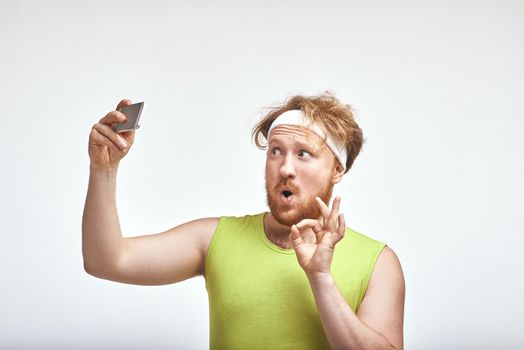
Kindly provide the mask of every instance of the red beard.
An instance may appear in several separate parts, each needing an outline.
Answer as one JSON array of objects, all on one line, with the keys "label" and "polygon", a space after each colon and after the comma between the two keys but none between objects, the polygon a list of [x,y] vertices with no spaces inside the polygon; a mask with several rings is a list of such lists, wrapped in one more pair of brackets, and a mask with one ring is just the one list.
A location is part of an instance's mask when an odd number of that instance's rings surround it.
[{"label": "red beard", "polygon": [[[293,198],[293,203],[289,204],[282,203],[280,200],[281,192],[282,187],[287,186],[292,190],[294,197],[298,191],[295,191],[296,188],[285,180],[282,180],[274,189],[268,189],[267,180],[266,178],[266,185],[267,203],[270,209],[272,216],[280,223],[287,226],[291,226],[299,222],[304,219],[319,219],[321,212],[315,200],[315,195],[310,198],[307,198],[304,203],[304,198]],[[316,195],[319,196],[328,206],[331,197],[334,184],[327,182]]]}]

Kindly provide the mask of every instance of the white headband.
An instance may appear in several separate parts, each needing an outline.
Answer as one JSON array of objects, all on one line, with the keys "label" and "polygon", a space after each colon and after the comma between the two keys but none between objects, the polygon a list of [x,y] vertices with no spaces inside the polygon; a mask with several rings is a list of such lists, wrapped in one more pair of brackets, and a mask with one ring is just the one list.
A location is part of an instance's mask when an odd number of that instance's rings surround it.
[{"label": "white headband", "polygon": [[344,144],[336,141],[332,134],[328,133],[326,134],[320,126],[316,123],[314,123],[307,119],[304,112],[300,110],[290,110],[283,113],[274,120],[268,132],[268,141],[272,130],[278,126],[283,124],[300,126],[309,129],[319,136],[321,139],[325,140],[326,145],[329,147],[344,169],[344,171],[346,170],[347,150]]}]

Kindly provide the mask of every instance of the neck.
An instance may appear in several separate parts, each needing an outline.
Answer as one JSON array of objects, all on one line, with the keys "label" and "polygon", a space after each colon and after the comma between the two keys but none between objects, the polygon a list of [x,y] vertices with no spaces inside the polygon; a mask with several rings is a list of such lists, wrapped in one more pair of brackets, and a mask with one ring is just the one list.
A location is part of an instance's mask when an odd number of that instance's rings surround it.
[{"label": "neck", "polygon": [[[275,219],[271,212],[265,214],[263,222],[264,224],[264,229],[266,237],[274,244],[284,249],[293,249],[292,243],[289,239],[289,235],[292,227],[282,224]],[[304,233],[308,234],[310,233],[314,235],[311,228],[306,228],[308,229],[303,230]]]}]

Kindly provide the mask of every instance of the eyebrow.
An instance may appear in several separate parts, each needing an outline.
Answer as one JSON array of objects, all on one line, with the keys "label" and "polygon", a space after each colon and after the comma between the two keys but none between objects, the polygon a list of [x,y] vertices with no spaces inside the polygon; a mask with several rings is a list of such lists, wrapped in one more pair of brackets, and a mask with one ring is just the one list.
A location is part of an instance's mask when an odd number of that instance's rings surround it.
[{"label": "eyebrow", "polygon": [[[305,143],[301,141],[297,140],[293,141],[297,143],[302,147],[311,149],[315,152],[319,153],[323,150],[321,148],[317,147],[310,143]],[[275,142],[282,142],[280,138],[277,136],[273,136],[268,144],[268,146]]]}]

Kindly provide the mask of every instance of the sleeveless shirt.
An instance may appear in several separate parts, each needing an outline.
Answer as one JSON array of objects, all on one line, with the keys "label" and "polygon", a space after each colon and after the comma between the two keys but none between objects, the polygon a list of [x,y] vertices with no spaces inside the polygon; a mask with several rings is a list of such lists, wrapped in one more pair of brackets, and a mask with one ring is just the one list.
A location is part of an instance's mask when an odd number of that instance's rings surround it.
[{"label": "sleeveless shirt", "polygon": [[[205,280],[209,301],[210,333],[210,349],[330,349],[329,345],[323,329],[309,282],[305,273],[298,263],[294,249],[284,249],[271,242],[265,234],[263,226],[264,213],[239,217],[222,216],[210,242],[205,265]],[[365,294],[375,264],[384,244],[346,227],[345,236],[335,246],[331,267],[331,271],[337,287],[350,307],[356,312]]]}]

